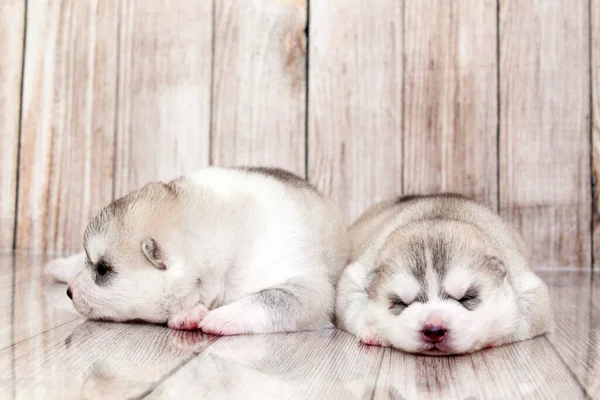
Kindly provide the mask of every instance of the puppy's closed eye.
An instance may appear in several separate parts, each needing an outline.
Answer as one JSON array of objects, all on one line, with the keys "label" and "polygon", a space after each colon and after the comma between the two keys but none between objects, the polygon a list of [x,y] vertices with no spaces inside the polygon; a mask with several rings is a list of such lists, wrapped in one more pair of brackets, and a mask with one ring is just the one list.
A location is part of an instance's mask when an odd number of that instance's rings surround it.
[{"label": "puppy's closed eye", "polygon": [[471,286],[465,293],[461,298],[457,300],[463,307],[470,311],[474,310],[481,302],[481,300],[479,297],[479,290],[476,286]]},{"label": "puppy's closed eye", "polygon": [[428,299],[427,295],[422,291],[411,301],[405,301],[399,296],[393,293],[388,296],[390,304],[389,308],[395,315],[399,315],[404,309],[408,307],[415,302],[420,303],[427,303]]},{"label": "puppy's closed eye", "polygon": [[114,271],[112,267],[109,262],[101,258],[97,263],[92,266],[95,272],[95,281],[100,287],[108,281],[109,277]]},{"label": "puppy's closed eye", "polygon": [[390,305],[389,309],[393,314],[398,315],[406,308],[411,304],[403,301],[400,297],[392,293],[389,297]]},{"label": "puppy's closed eye", "polygon": [[102,259],[98,261],[95,266],[96,272],[98,275],[103,276],[112,271],[112,270],[111,266],[104,260]]}]

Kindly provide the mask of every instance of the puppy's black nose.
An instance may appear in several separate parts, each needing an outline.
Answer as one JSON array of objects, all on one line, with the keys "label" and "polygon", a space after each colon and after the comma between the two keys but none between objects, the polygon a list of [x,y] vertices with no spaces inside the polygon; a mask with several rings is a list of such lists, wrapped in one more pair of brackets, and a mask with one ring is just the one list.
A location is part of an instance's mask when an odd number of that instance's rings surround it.
[{"label": "puppy's black nose", "polygon": [[426,326],[422,331],[422,336],[424,340],[428,342],[435,343],[441,342],[444,338],[446,333],[446,329],[441,326],[435,325],[431,326]]},{"label": "puppy's black nose", "polygon": [[71,287],[68,287],[66,293],[68,297],[72,300],[72,292],[70,288]]}]

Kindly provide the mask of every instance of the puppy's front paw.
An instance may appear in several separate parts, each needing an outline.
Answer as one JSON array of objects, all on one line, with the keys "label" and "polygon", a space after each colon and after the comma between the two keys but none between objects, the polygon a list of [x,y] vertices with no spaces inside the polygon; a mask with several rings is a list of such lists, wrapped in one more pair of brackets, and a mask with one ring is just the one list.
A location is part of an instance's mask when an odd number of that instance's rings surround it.
[{"label": "puppy's front paw", "polygon": [[199,304],[194,307],[190,309],[182,310],[168,318],[168,326],[173,329],[182,330],[196,330],[200,327],[198,326],[209,312],[209,311],[203,304]]},{"label": "puppy's front paw", "polygon": [[237,335],[246,333],[242,325],[238,316],[231,312],[228,308],[230,306],[223,306],[208,313],[199,326],[202,332],[217,335],[227,336],[232,335]]},{"label": "puppy's front paw", "polygon": [[367,345],[376,346],[387,347],[391,345],[389,343],[379,338],[373,327],[364,327],[358,334],[358,338],[360,342]]},{"label": "puppy's front paw", "polygon": [[76,276],[83,268],[84,257],[79,253],[68,257],[53,259],[45,265],[45,274],[58,282],[67,283]]}]

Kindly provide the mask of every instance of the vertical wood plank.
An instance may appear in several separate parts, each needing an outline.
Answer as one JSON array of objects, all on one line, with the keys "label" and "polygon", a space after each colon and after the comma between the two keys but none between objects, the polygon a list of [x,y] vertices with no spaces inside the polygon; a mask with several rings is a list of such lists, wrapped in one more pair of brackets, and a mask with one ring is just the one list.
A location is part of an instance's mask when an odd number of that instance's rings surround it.
[{"label": "vertical wood plank", "polygon": [[8,251],[12,249],[14,241],[14,233],[16,194],[16,179],[19,132],[20,92],[22,64],[25,9],[25,0],[5,0],[0,3],[0,48],[2,52],[2,59],[0,66],[0,144],[2,156],[0,178],[0,224],[0,250]]},{"label": "vertical wood plank", "polygon": [[306,50],[305,28],[307,15],[306,0],[216,0],[215,27],[213,134],[212,151],[214,163],[218,165],[271,165],[285,168],[304,176],[305,172]]},{"label": "vertical wood plank", "polygon": [[342,207],[349,222],[375,202],[400,194],[402,186],[402,3],[396,0],[350,0],[345,2],[327,1],[315,1],[310,4],[309,77],[309,106],[308,161],[309,179]]},{"label": "vertical wood plank", "polygon": [[463,0],[448,2],[432,0],[406,0],[405,7],[404,127],[404,166],[405,192],[421,194],[445,192],[458,192],[468,195],[496,208],[497,202],[497,123],[496,0]]},{"label": "vertical wood plank", "polygon": [[111,199],[111,180],[113,173],[113,159],[117,22],[117,0],[101,1],[68,1],[28,0],[28,12],[24,80],[22,133],[20,155],[20,181],[18,213],[18,235],[17,248],[36,251],[67,252],[78,250],[81,245],[81,237],[86,224],[95,213]]},{"label": "vertical wood plank", "polygon": [[593,162],[592,177],[594,185],[593,190],[594,207],[593,214],[593,236],[594,268],[600,268],[600,0],[591,0],[591,66],[592,88],[592,128]]},{"label": "vertical wood plank", "polygon": [[564,0],[548,2],[543,0],[529,1],[506,0],[500,3],[500,211],[524,236],[532,251],[533,264],[546,267],[567,266],[589,268],[591,259],[591,223],[589,101],[590,94],[588,2]]},{"label": "vertical wood plank", "polygon": [[190,1],[166,2],[162,0],[122,0],[119,46],[119,68],[115,192],[116,196],[120,196],[150,181],[157,180],[169,180],[177,176],[208,164],[210,105],[210,74],[212,54],[212,1]]}]

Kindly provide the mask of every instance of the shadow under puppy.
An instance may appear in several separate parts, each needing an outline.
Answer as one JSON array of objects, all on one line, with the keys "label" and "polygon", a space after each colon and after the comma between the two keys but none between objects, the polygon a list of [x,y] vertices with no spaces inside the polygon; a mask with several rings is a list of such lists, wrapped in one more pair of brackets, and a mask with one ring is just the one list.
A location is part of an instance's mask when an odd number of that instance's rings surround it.
[{"label": "shadow under puppy", "polygon": [[391,346],[408,352],[435,355],[459,354],[530,338],[548,332],[552,324],[548,287],[530,269],[524,244],[518,233],[487,207],[459,195],[447,195],[412,196],[378,204],[361,216],[349,229],[352,248],[350,265],[346,268],[339,282],[336,305],[336,319],[339,327],[357,336],[365,344]]},{"label": "shadow under puppy", "polygon": [[48,267],[51,276],[70,283],[67,292],[79,312],[91,319],[118,321],[140,320],[156,323],[167,323],[172,329],[199,330],[209,333],[226,335],[307,330],[332,327],[335,294],[334,287],[348,259],[349,251],[345,227],[337,210],[303,179],[284,170],[265,168],[216,168],[212,167],[167,183],[151,183],[113,202],[99,213],[88,226],[84,235],[84,253],[53,261]]}]

